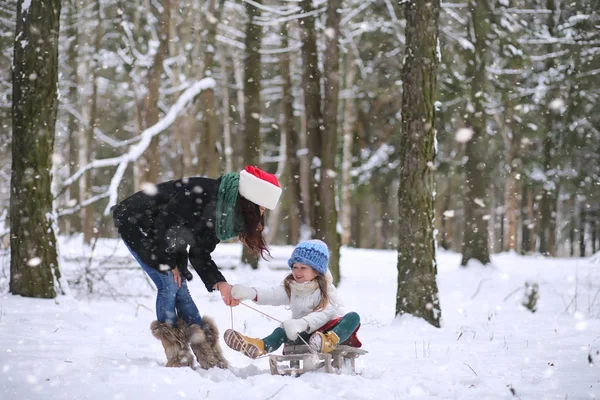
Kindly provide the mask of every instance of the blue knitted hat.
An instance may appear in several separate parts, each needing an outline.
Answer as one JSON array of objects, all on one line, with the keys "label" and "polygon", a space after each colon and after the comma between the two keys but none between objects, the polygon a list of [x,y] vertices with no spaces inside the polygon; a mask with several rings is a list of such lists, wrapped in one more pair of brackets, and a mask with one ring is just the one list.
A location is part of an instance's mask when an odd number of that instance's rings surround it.
[{"label": "blue knitted hat", "polygon": [[309,240],[300,243],[296,246],[288,263],[288,264],[291,269],[295,263],[302,263],[311,267],[316,271],[324,275],[328,269],[329,253],[327,245],[322,240]]}]

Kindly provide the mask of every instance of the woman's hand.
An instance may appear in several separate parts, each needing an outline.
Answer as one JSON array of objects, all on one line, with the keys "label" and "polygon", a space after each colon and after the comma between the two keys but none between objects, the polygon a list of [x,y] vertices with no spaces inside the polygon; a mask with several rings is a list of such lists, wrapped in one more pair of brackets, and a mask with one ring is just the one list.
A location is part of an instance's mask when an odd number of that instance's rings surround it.
[{"label": "woman's hand", "polygon": [[226,282],[218,282],[215,286],[219,291],[223,299],[224,303],[228,306],[235,306],[239,305],[239,301],[232,297],[231,293],[232,285]]},{"label": "woman's hand", "polygon": [[177,268],[170,270],[172,271],[174,280],[177,285],[178,288],[180,288],[182,283],[182,279],[179,271],[178,268]]},{"label": "woman's hand", "polygon": [[255,289],[250,287],[245,286],[240,284],[237,284],[232,286],[231,294],[233,298],[240,301],[249,300],[253,300],[257,297],[257,293]]}]

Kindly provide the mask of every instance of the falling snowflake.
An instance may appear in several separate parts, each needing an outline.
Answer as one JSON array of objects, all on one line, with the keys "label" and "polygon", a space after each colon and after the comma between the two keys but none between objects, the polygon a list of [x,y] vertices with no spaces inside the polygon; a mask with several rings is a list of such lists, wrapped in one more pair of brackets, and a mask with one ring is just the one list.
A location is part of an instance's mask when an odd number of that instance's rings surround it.
[{"label": "falling snowflake", "polygon": [[155,196],[158,192],[156,185],[146,182],[142,184],[142,190],[146,195],[151,196]]},{"label": "falling snowflake", "polygon": [[28,266],[32,267],[36,267],[40,265],[41,263],[41,259],[38,257],[32,257],[27,263]]},{"label": "falling snowflake", "polygon": [[555,98],[557,99],[554,99],[550,102],[549,107],[551,110],[558,111],[563,108],[565,104],[564,100],[560,98]]},{"label": "falling snowflake", "polygon": [[472,129],[470,128],[461,128],[456,132],[455,136],[455,140],[460,143],[465,143],[469,141],[472,137],[474,133]]}]

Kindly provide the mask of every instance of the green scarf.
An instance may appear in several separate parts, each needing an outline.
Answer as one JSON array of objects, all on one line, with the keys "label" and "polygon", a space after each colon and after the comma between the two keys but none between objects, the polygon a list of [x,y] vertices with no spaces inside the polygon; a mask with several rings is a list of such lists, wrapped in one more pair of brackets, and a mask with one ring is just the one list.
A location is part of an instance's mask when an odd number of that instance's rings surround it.
[{"label": "green scarf", "polygon": [[216,224],[216,233],[219,240],[225,241],[237,236],[240,233],[244,231],[244,220],[242,214],[236,211],[236,203],[238,194],[239,178],[239,173],[230,173],[222,176],[217,195]]}]

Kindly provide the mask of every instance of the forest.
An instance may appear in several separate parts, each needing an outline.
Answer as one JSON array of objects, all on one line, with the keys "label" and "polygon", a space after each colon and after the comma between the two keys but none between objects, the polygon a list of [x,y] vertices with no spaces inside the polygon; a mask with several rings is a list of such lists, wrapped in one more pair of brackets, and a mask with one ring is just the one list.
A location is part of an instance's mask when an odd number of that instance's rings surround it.
[{"label": "forest", "polygon": [[[411,157],[431,171],[434,184],[426,188],[433,198],[432,229],[437,246],[463,254],[463,265],[473,258],[486,264],[490,254],[506,251],[564,257],[593,255],[600,247],[600,115],[598,111],[600,59],[599,3],[592,0],[476,0],[426,4],[436,41],[417,40],[412,45],[436,65],[409,58],[409,30],[419,22],[405,8],[407,2],[387,0],[250,1],[210,0],[71,0],[59,2],[59,10],[40,14],[56,20],[53,29],[57,58],[44,56],[49,79],[56,74],[56,101],[52,108],[28,109],[48,124],[55,117],[55,130],[44,131],[48,141],[29,155],[36,169],[47,170],[42,180],[48,187],[42,217],[50,212],[57,235],[83,234],[85,244],[103,237],[115,237],[109,207],[148,184],[189,176],[217,177],[251,163],[279,176],[284,190],[281,206],[268,215],[267,243],[295,245],[301,238],[324,237],[335,251],[340,246],[393,250],[402,245],[406,214],[428,205],[402,183]],[[31,140],[17,140],[13,112],[15,73],[26,74],[35,54],[14,50],[28,29],[15,0],[6,0],[0,7],[0,231],[3,252],[9,249],[11,176],[15,185],[15,159],[31,150]],[[410,147],[421,140],[417,131],[408,141],[410,125],[403,118],[417,117],[420,99],[410,93],[414,90],[432,105],[433,129],[424,129],[427,150]],[[411,80],[407,76],[431,65],[432,80]],[[31,75],[20,84],[32,83]]]}]

